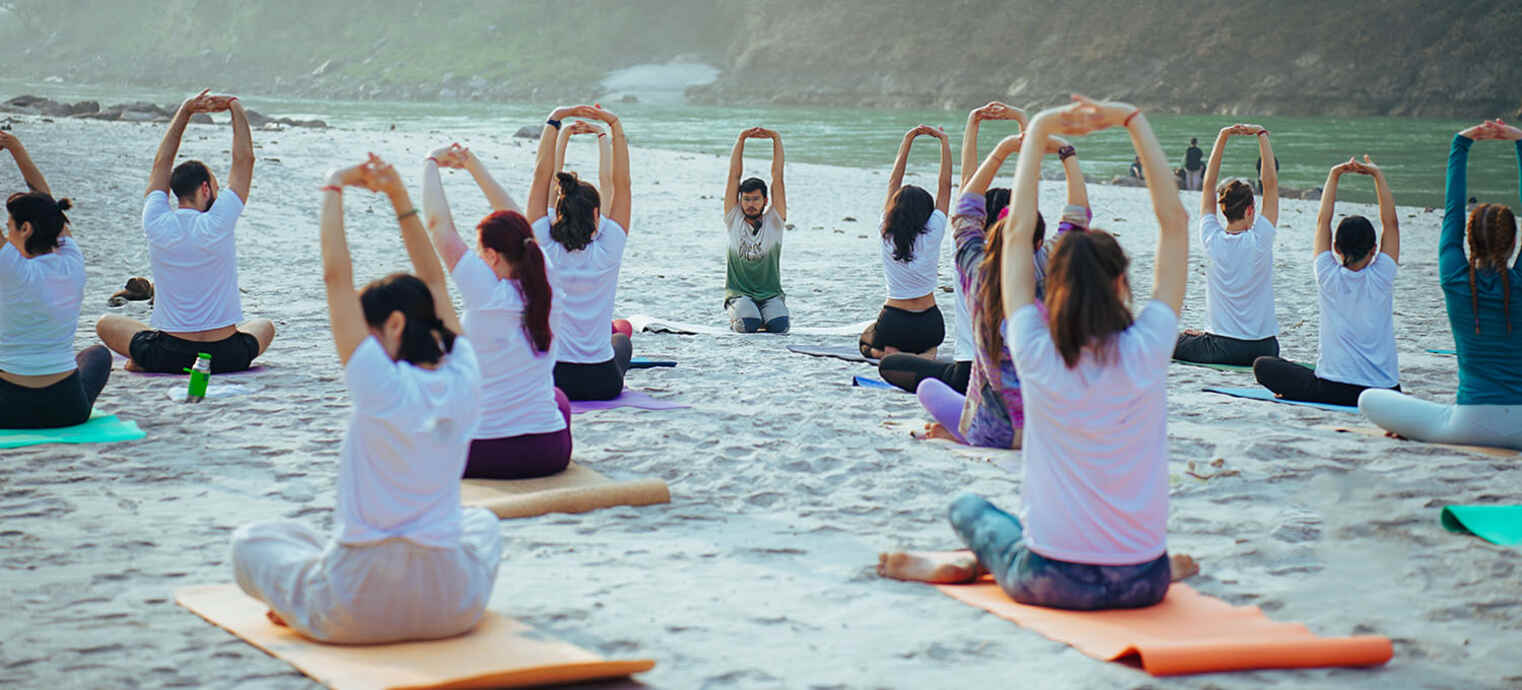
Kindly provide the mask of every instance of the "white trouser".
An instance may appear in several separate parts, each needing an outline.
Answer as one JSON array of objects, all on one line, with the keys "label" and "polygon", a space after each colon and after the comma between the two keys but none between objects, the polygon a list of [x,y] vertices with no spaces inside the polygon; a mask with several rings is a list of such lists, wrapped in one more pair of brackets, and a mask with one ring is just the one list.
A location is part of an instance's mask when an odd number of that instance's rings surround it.
[{"label": "white trouser", "polygon": [[1390,390],[1368,389],[1358,399],[1359,410],[1379,427],[1413,440],[1440,443],[1478,445],[1522,450],[1522,405],[1444,405],[1426,401]]},{"label": "white trouser", "polygon": [[428,547],[398,538],[360,545],[344,545],[327,541],[302,523],[279,521],[254,523],[238,528],[232,539],[232,560],[236,581],[245,593],[264,602],[293,629],[315,640],[339,643],[368,644],[444,638],[467,632],[480,621],[489,600],[501,557],[502,543],[498,518],[485,509],[467,508],[463,512],[461,544],[453,548]]}]

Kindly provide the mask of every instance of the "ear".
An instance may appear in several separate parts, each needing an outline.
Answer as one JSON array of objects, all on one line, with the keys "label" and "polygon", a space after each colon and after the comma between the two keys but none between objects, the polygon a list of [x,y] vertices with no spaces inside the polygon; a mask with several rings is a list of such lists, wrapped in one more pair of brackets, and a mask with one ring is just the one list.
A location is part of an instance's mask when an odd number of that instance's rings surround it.
[{"label": "ear", "polygon": [[34,230],[32,223],[30,221],[26,221],[17,226],[17,233],[21,235],[23,239],[29,238],[32,234]]},{"label": "ear", "polygon": [[393,310],[386,319],[382,327],[382,331],[388,340],[394,338],[399,340],[406,325],[406,318],[400,310]]}]

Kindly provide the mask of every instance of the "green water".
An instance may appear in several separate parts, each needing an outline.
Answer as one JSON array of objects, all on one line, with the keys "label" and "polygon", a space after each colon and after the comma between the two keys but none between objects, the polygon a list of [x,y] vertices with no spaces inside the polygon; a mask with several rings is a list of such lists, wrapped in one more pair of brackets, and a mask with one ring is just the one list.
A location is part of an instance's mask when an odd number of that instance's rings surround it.
[{"label": "green water", "polygon": [[[1322,186],[1328,167],[1353,155],[1370,154],[1385,170],[1399,205],[1437,208],[1442,205],[1447,152],[1453,133],[1473,123],[1455,120],[1377,117],[1270,117],[1266,118],[1156,114],[1149,117],[1174,167],[1180,167],[1190,137],[1198,137],[1207,154],[1218,128],[1243,120],[1269,127],[1280,164],[1281,186],[1298,189]],[[724,107],[641,104],[607,104],[620,114],[633,145],[726,156],[739,130],[759,124],[780,131],[789,160],[887,171],[903,132],[920,123],[942,126],[952,135],[953,157],[957,161],[965,113],[948,111],[796,107]],[[514,104],[323,101],[246,96],[245,104],[269,115],[322,118],[332,126],[353,129],[441,130],[466,138],[476,133],[510,134],[522,126],[541,123],[550,106]],[[1480,142],[1471,153],[1470,194],[1482,200],[1519,205],[1517,162],[1510,144]],[[0,98],[32,92],[61,100],[95,99],[105,104],[147,99],[168,105],[185,94],[127,88],[25,83],[0,79]],[[1125,174],[1134,154],[1124,131],[1116,129],[1075,140],[1085,173],[1101,179]],[[1255,178],[1256,142],[1238,137],[1229,144],[1221,175]],[[939,157],[932,140],[920,140],[911,157],[911,170],[933,175]],[[1356,176],[1342,183],[1341,199],[1373,202],[1372,183]],[[1014,132],[1013,123],[984,123],[981,145],[984,153],[1002,136]],[[758,141],[749,148],[760,155],[769,155],[769,146]]]}]

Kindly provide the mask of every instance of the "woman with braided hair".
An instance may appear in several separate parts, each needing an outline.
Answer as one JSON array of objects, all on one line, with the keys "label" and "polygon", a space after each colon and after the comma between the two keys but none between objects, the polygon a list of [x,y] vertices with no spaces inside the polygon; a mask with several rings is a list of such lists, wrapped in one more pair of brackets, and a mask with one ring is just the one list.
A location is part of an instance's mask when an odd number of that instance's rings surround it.
[{"label": "woman with braided hair", "polygon": [[[1370,390],[1359,395],[1359,410],[1390,434],[1421,441],[1497,446],[1522,450],[1522,318],[1512,315],[1513,305],[1522,302],[1522,257],[1508,267],[1507,262],[1517,244],[1517,224],[1513,210],[1502,204],[1479,204],[1465,217],[1468,151],[1475,141],[1487,139],[1513,141],[1522,171],[1522,130],[1494,119],[1463,130],[1453,139],[1448,166],[1445,211],[1439,246],[1439,273],[1459,363],[1459,386],[1455,405],[1440,405],[1390,391]],[[1464,248],[1466,236],[1470,250],[1466,258]]]}]

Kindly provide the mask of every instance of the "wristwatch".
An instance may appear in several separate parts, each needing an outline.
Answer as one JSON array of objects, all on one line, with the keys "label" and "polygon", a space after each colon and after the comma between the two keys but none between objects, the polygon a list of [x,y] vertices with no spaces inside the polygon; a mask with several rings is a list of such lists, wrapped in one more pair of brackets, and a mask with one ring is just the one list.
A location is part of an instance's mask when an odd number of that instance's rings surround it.
[{"label": "wristwatch", "polygon": [[1076,155],[1076,149],[1071,145],[1064,145],[1058,149],[1059,160],[1065,160],[1070,157]]}]

